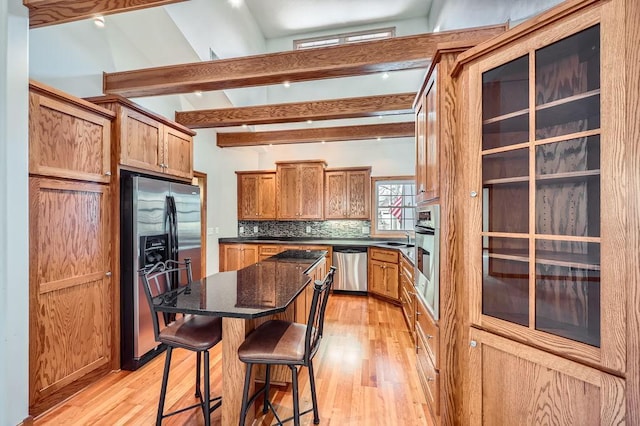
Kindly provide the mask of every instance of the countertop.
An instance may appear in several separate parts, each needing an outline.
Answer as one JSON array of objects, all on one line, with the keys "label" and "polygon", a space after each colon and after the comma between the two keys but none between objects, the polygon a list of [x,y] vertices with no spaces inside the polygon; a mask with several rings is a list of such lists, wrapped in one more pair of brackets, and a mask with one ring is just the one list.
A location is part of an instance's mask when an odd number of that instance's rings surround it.
[{"label": "countertop", "polygon": [[405,242],[404,238],[333,238],[285,237],[236,237],[234,238],[220,238],[218,243],[225,244],[239,244],[243,243],[250,244],[305,245],[323,245],[335,247],[377,247],[395,250],[403,254],[406,259],[414,266],[415,251],[413,244],[407,247],[400,247],[388,244],[388,242]]},{"label": "countertop", "polygon": [[312,251],[296,250],[288,250],[237,271],[222,272],[211,275],[194,282],[189,287],[182,287],[154,298],[154,303],[161,311],[179,313],[251,319],[284,311],[312,280],[308,274],[319,263],[324,260],[327,251],[317,250]]}]

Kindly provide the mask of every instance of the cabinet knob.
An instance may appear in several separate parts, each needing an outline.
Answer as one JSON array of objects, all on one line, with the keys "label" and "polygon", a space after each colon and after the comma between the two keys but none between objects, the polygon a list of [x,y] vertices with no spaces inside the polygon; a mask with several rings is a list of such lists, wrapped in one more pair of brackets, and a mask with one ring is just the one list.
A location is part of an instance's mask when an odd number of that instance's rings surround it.
[{"label": "cabinet knob", "polygon": [[417,313],[416,311],[416,316],[420,316],[421,314],[422,313],[418,311]]},{"label": "cabinet knob", "polygon": [[470,343],[470,347],[474,348],[477,347],[477,342],[475,340],[471,340]]},{"label": "cabinet knob", "polygon": [[426,338],[428,339],[432,339],[434,337],[432,335],[426,334]]},{"label": "cabinet knob", "polygon": [[476,191],[471,191],[470,194],[471,197],[474,198],[478,196],[476,195],[478,195]]},{"label": "cabinet knob", "polygon": [[429,377],[426,379],[428,382],[435,382],[435,378]]},{"label": "cabinet knob", "polygon": [[111,271],[107,271],[105,274],[105,276],[110,277],[112,276],[112,272]]}]

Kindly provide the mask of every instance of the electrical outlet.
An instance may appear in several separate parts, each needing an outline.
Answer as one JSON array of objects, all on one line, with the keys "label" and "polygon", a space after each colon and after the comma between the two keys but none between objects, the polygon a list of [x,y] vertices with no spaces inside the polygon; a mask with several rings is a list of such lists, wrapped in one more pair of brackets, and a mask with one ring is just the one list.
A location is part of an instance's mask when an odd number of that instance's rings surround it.
[{"label": "electrical outlet", "polygon": [[214,228],[209,227],[208,229],[207,227],[207,235],[214,235]]},{"label": "electrical outlet", "polygon": [[215,233],[216,235],[219,234],[219,227],[215,227]]},{"label": "electrical outlet", "polygon": [[361,230],[362,234],[369,234],[369,227],[367,226],[363,226]]},{"label": "electrical outlet", "polygon": [[307,225],[306,228],[306,233],[310,233],[311,231],[311,226]]},{"label": "electrical outlet", "polygon": [[259,231],[259,227],[258,226],[254,226],[253,228],[253,232],[256,233],[260,232]]},{"label": "electrical outlet", "polygon": [[240,226],[239,229],[239,233],[242,234],[244,233],[244,226]]}]

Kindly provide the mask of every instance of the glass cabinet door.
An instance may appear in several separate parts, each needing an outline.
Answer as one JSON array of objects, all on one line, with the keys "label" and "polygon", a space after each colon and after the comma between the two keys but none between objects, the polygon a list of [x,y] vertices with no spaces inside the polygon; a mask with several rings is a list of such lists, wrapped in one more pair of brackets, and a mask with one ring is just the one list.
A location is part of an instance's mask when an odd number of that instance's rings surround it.
[{"label": "glass cabinet door", "polygon": [[482,314],[596,347],[600,346],[600,37],[600,27],[596,25],[482,73],[482,146],[481,151],[482,187]]}]

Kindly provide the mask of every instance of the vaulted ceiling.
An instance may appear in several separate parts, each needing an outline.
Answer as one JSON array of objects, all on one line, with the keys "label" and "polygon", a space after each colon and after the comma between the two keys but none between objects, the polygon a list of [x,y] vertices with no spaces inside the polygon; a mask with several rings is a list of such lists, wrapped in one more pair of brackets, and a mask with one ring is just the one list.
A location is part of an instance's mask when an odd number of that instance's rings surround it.
[{"label": "vaulted ceiling", "polygon": [[[106,74],[100,86],[106,92],[130,97],[151,96],[155,99],[171,98],[168,94],[179,94],[177,121],[196,128],[214,127],[219,131],[218,144],[222,146],[360,139],[409,136],[412,118],[410,100],[417,88],[438,42],[485,39],[503,30],[496,28],[475,32],[426,34],[432,0],[246,0],[235,0],[236,8],[227,0],[25,0],[25,4],[31,7],[32,24],[79,19],[83,12],[91,16],[101,8],[107,13],[177,3],[167,6],[107,16],[100,36],[88,20],[34,30],[36,53],[32,60],[32,77],[38,78],[66,65],[63,61],[51,67],[57,59],[50,51],[54,40],[63,38],[77,49],[88,51]],[[291,41],[295,37],[343,32],[347,29],[377,28],[383,26],[396,26],[399,37],[393,40],[292,52]],[[93,38],[100,46],[96,53],[88,43]],[[81,90],[83,79],[72,82],[74,90]],[[94,86],[98,76],[87,77]],[[443,8],[439,0],[434,0],[434,7]],[[81,96],[98,95],[87,90]],[[221,59],[209,61],[211,53]],[[559,0],[541,0],[550,4]]]}]

